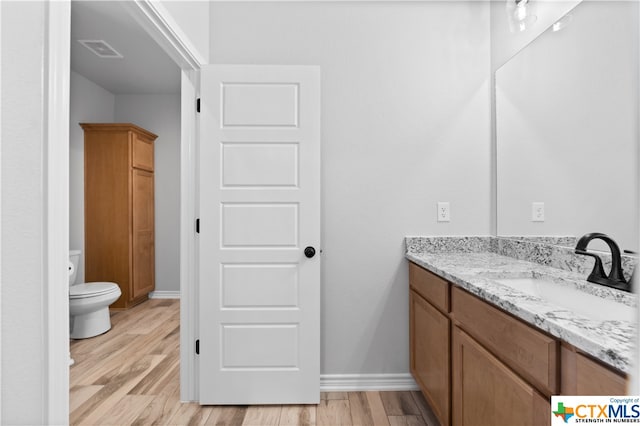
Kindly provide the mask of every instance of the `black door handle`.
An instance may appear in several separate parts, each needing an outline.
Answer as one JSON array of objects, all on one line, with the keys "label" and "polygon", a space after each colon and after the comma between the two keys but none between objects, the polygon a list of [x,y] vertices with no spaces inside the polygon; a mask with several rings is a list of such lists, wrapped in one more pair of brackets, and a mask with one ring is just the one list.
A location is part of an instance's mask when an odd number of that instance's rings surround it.
[{"label": "black door handle", "polygon": [[312,258],[315,256],[316,252],[316,251],[314,247],[309,246],[304,249],[304,253],[307,258]]}]

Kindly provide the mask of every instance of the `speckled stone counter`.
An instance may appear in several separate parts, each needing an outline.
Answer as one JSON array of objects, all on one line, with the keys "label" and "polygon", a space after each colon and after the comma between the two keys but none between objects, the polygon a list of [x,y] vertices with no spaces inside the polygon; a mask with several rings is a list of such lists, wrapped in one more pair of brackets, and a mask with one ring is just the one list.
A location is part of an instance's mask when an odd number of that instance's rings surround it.
[{"label": "speckled stone counter", "polygon": [[587,314],[580,314],[512,287],[497,283],[496,279],[504,278],[540,276],[547,277],[560,285],[576,287],[585,292],[635,308],[637,301],[636,295],[587,282],[585,274],[569,270],[565,270],[500,254],[500,238],[490,237],[406,237],[406,258],[490,303],[500,308],[615,368],[624,372],[629,372],[633,361],[636,331],[636,321],[598,319]]}]

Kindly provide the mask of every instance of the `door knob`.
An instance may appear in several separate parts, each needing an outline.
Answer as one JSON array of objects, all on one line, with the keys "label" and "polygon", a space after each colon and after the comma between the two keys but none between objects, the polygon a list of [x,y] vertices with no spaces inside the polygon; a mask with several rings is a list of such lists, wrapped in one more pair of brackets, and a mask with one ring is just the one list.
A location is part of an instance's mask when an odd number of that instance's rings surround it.
[{"label": "door knob", "polygon": [[314,247],[309,246],[304,249],[304,253],[307,258],[313,258],[316,253],[316,251]]}]

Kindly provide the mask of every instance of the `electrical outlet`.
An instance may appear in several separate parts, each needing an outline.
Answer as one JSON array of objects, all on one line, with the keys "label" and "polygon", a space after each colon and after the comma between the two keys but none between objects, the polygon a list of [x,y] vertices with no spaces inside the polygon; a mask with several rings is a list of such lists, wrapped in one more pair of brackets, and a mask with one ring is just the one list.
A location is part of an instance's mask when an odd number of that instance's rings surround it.
[{"label": "electrical outlet", "polygon": [[532,216],[531,218],[532,222],[544,222],[545,218],[545,207],[544,202],[533,202],[532,205]]},{"label": "electrical outlet", "polygon": [[438,202],[437,205],[437,221],[440,222],[450,222],[450,203],[448,202]]}]

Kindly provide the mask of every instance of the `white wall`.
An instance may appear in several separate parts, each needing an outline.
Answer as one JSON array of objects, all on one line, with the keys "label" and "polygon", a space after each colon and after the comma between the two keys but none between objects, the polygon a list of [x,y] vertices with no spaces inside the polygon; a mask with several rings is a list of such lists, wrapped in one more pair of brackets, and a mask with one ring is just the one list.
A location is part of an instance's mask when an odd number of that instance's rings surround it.
[{"label": "white wall", "polygon": [[[490,234],[490,96],[489,5],[483,2],[315,2],[293,3],[263,2],[211,3],[211,57],[213,63],[321,65],[322,81],[322,228],[323,249],[322,292],[322,373],[408,373],[409,365],[407,264],[403,257],[404,235]],[[451,223],[436,223],[436,201],[451,202]]]},{"label": "white wall", "polygon": [[78,123],[114,122],[115,96],[111,93],[79,74],[72,71],[70,85],[70,122],[69,126],[70,146],[70,182],[69,199],[70,203],[69,214],[70,233],[69,240],[69,249],[81,249],[82,253],[78,269],[77,282],[84,282],[84,149],[84,132]]},{"label": "white wall", "polygon": [[[0,424],[2,421],[2,397],[3,391],[1,386],[2,382],[2,341],[0,337]],[[2,270],[2,243],[1,245],[2,228],[1,211],[2,198],[0,195],[0,271]],[[2,274],[0,273],[0,333],[2,330],[1,324],[2,318]],[[0,97],[2,94],[2,67],[0,66]],[[3,129],[2,124],[2,106],[0,102],[0,129]],[[0,130],[0,160],[2,150],[1,146],[2,138],[2,130]],[[0,5],[0,28],[1,30],[2,14],[2,8]],[[2,32],[0,29],[0,49],[2,45]],[[0,188],[2,188],[2,175],[0,171]],[[0,56],[0,64],[1,66],[2,61]]]},{"label": "white wall", "polygon": [[173,0],[169,1],[163,0],[160,3],[175,21],[179,28],[186,36],[203,59],[204,63],[208,63],[209,55],[210,26],[209,23],[210,5],[209,1],[203,1]]},{"label": "white wall", "polygon": [[115,96],[115,122],[130,122],[142,127],[158,135],[154,145],[155,155],[155,207],[156,291],[180,291],[179,241],[180,183],[180,93],[176,94],[119,94]]},{"label": "white wall", "polygon": [[43,395],[46,388],[44,370],[46,341],[43,305],[45,292],[43,254],[45,249],[43,224],[45,219],[43,192],[44,186],[42,163],[45,143],[45,125],[42,106],[45,100],[45,88],[43,84],[43,70],[47,68],[44,56],[46,7],[43,2],[30,2],[26,4],[15,2],[1,2],[2,14],[1,28],[2,34],[1,58],[2,70],[2,151],[1,155],[2,235],[2,298],[1,302],[2,376],[1,390],[2,424],[43,424],[46,415]]}]

